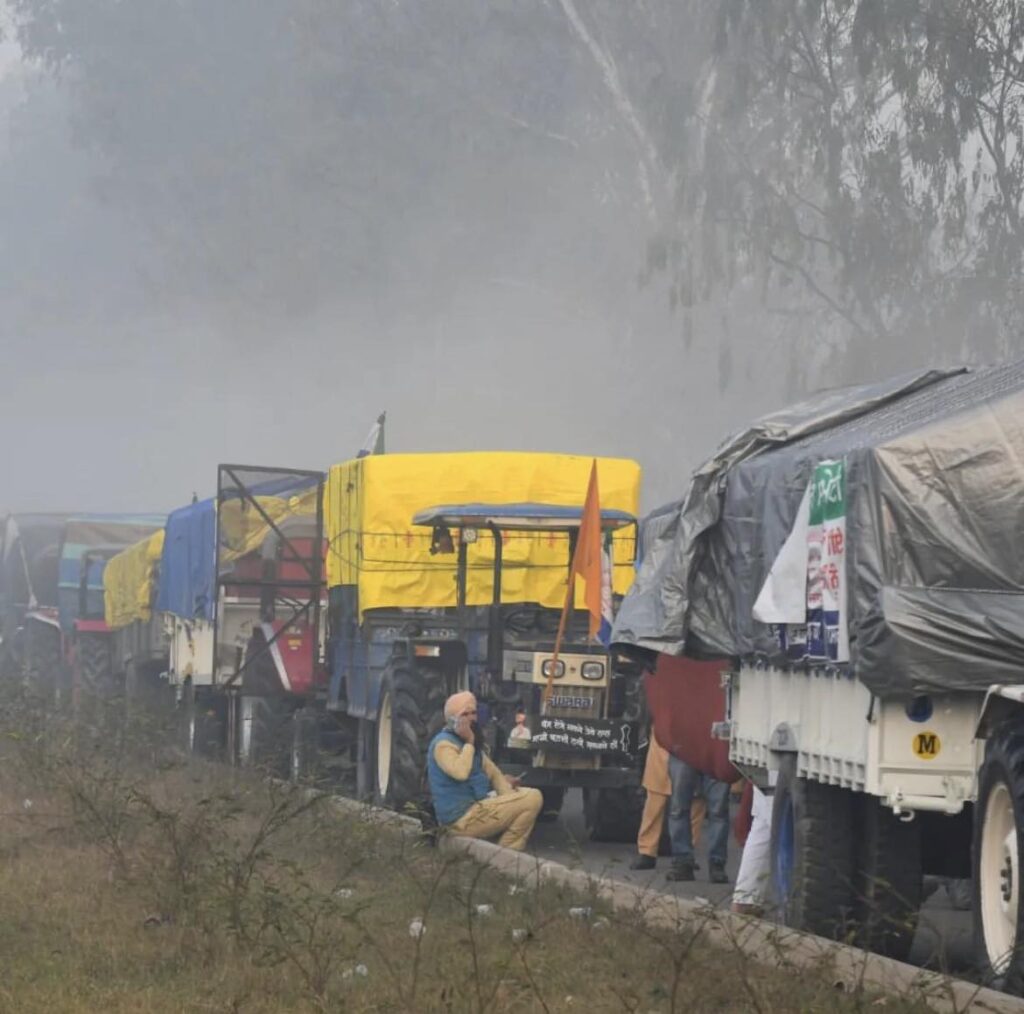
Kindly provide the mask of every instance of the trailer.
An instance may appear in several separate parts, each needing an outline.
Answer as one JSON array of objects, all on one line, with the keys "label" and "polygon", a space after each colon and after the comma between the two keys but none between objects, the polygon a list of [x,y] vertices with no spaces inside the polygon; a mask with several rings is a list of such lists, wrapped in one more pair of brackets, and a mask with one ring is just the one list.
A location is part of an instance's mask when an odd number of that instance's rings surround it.
[{"label": "trailer", "polygon": [[[563,655],[555,661],[552,651],[592,459],[567,455],[511,453],[377,454],[331,468],[327,485],[330,684],[326,711],[354,722],[356,789],[359,796],[399,809],[424,804],[426,747],[441,723],[444,697],[459,689],[472,689],[480,703],[482,724],[491,749],[501,763],[544,791],[548,813],[557,811],[567,788],[584,788],[588,820],[596,837],[634,837],[639,814],[637,734],[644,704],[637,669],[586,640],[586,614],[573,608]],[[604,526],[613,565],[614,592],[621,597],[632,581],[640,471],[633,461],[597,458]],[[556,689],[543,707],[540,695],[550,681]]]},{"label": "trailer", "polygon": [[913,937],[924,874],[973,878],[975,933],[980,961],[994,983],[1019,994],[1024,986],[1024,917],[1020,900],[1024,817],[1024,364],[930,372],[825,394],[760,421],[729,440],[695,473],[689,490],[656,540],[617,619],[613,640],[623,650],[721,658],[729,715],[714,731],[729,740],[731,761],[773,796],[770,881],[779,917],[787,925],[825,935],[851,937],[874,949],[903,958]]},{"label": "trailer", "polygon": [[170,626],[165,617],[154,608],[157,594],[159,569],[165,536],[164,527],[159,529],[111,558],[103,572],[104,621],[111,634],[110,663],[115,683],[122,687],[128,705],[143,701],[158,712],[166,693],[170,646]]},{"label": "trailer", "polygon": [[326,683],[321,617],[323,602],[323,472],[231,464],[218,467],[217,496],[181,507],[168,516],[160,558],[155,611],[164,619],[168,642],[167,679],[177,701],[182,746],[187,750],[286,773],[294,720],[309,698],[324,694]]}]

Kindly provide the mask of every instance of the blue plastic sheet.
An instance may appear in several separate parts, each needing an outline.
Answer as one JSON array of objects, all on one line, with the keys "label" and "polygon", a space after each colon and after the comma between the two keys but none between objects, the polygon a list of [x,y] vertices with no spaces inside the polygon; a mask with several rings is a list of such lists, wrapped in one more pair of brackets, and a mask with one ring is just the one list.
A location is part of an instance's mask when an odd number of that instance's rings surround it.
[{"label": "blue plastic sheet", "polygon": [[168,516],[160,568],[157,611],[168,612],[185,619],[213,619],[216,599],[215,590],[215,559],[216,515],[215,500],[210,498],[175,510]]}]

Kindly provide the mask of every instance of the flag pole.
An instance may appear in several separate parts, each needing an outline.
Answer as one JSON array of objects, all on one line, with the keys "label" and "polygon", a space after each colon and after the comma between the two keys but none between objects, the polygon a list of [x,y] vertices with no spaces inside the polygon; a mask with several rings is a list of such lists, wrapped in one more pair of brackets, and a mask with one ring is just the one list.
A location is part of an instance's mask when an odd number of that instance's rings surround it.
[{"label": "flag pole", "polygon": [[[575,606],[575,585],[576,575],[582,571],[587,561],[588,545],[588,537],[593,537],[592,532],[596,526],[596,537],[598,541],[598,552],[600,552],[601,520],[598,486],[597,462],[594,458],[589,479],[577,538],[570,566],[567,591],[560,618],[551,664],[551,668],[542,696],[542,704],[546,706],[551,695],[557,666],[570,610]],[[595,575],[583,573],[588,582],[587,591],[588,600],[591,596],[590,585]],[[592,617],[591,634],[594,629]]]},{"label": "flag pole", "polygon": [[567,591],[560,618],[551,663],[551,668],[542,697],[542,703],[546,706],[551,695],[553,687],[554,674],[557,667],[568,616],[570,609],[574,604],[576,555],[580,549],[578,541],[573,554],[572,564],[569,575]]}]

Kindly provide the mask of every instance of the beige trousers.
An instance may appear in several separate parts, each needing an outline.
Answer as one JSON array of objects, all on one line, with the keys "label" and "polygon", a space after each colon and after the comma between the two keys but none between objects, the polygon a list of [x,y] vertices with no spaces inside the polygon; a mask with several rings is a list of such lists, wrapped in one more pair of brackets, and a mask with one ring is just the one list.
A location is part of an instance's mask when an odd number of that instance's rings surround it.
[{"label": "beige trousers", "polygon": [[476,838],[490,838],[500,834],[499,845],[518,851],[524,850],[543,805],[543,795],[537,788],[518,788],[507,794],[485,798],[474,803],[466,813],[447,828],[456,835]]},{"label": "beige trousers", "polygon": [[[647,789],[645,804],[643,809],[637,843],[638,853],[649,856],[657,857],[665,817],[671,797]],[[706,812],[706,804],[703,798],[698,797],[692,801],[690,812],[692,839],[695,846],[699,840],[700,832]]]}]

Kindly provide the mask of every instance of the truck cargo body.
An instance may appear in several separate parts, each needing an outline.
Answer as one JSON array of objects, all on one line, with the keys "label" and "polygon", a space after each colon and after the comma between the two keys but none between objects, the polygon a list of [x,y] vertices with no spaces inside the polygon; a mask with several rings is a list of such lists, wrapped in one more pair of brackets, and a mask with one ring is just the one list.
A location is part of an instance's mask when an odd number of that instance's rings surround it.
[{"label": "truck cargo body", "polygon": [[189,749],[211,752],[245,763],[284,765],[291,747],[293,715],[309,701],[325,694],[324,635],[320,616],[326,600],[323,576],[322,473],[224,464],[218,470],[218,496],[182,507],[169,516],[160,557],[156,611],[163,617],[168,639],[167,679],[179,698],[185,744]]},{"label": "truck cargo body", "polygon": [[730,680],[730,757],[736,766],[766,787],[770,787],[769,772],[777,772],[783,755],[794,756],[797,776],[875,796],[897,813],[925,810],[956,814],[976,798],[977,774],[984,755],[984,743],[975,738],[984,698],[980,695],[944,694],[914,698],[909,702],[876,700],[861,682],[836,670],[817,672],[742,665]]}]

